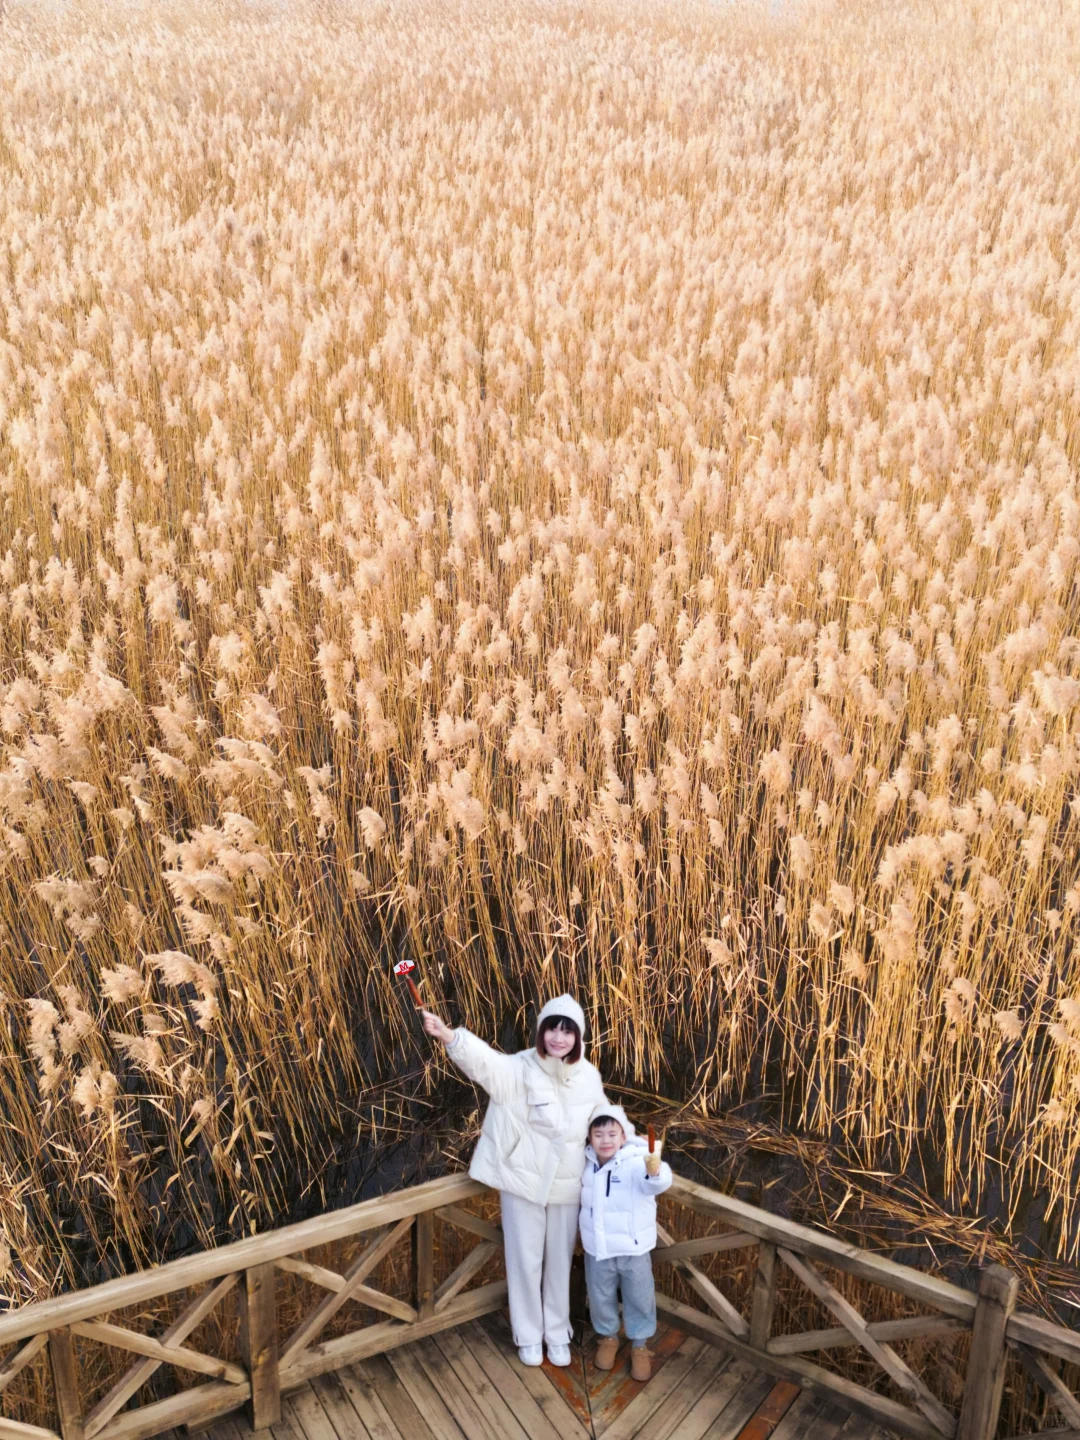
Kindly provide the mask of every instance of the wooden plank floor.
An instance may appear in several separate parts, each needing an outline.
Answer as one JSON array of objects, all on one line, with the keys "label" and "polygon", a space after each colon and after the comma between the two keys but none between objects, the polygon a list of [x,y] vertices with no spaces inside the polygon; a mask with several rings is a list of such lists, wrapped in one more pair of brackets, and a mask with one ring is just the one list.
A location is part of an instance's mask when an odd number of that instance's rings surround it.
[{"label": "wooden plank floor", "polygon": [[[629,1379],[629,1345],[625,1342],[612,1372],[598,1372],[593,1365],[595,1338],[574,1349],[574,1364],[566,1369],[525,1367],[519,1363],[506,1319],[497,1314],[322,1376],[284,1398],[282,1422],[271,1430],[272,1440],[833,1440],[886,1440],[886,1433],[840,1407],[768,1376],[664,1325],[653,1342],[654,1377],[644,1386]],[[250,1440],[253,1433],[244,1418],[233,1416],[214,1424],[205,1440]],[[161,1440],[184,1440],[172,1432]]]}]

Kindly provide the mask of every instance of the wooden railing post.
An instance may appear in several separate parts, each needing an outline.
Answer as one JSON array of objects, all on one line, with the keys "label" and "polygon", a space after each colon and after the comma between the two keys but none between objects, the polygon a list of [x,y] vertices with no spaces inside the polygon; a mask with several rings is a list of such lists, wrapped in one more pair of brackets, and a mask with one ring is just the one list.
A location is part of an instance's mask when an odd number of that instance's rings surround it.
[{"label": "wooden railing post", "polygon": [[241,1335],[245,1361],[250,1378],[251,1390],[249,1417],[252,1427],[257,1430],[279,1423],[281,1412],[277,1321],[275,1295],[275,1266],[272,1262],[246,1268],[244,1275],[244,1285],[241,1291]]},{"label": "wooden railing post", "polygon": [[1018,1284],[1016,1276],[1003,1266],[994,1264],[985,1268],[981,1274],[972,1332],[963,1399],[956,1440],[993,1440],[999,1417],[1006,1359],[1006,1327],[1017,1300]]},{"label": "wooden railing post", "polygon": [[414,1304],[419,1320],[431,1315],[434,1309],[433,1215],[429,1210],[416,1215],[412,1233],[415,1292]]},{"label": "wooden railing post", "polygon": [[776,1295],[777,1246],[763,1239],[758,1245],[758,1261],[754,1279],[750,1325],[750,1344],[760,1350],[764,1350],[771,1335]]},{"label": "wooden railing post", "polygon": [[73,1338],[69,1327],[50,1331],[48,1344],[49,1358],[62,1440],[83,1440],[84,1431],[77,1369],[74,1355]]}]

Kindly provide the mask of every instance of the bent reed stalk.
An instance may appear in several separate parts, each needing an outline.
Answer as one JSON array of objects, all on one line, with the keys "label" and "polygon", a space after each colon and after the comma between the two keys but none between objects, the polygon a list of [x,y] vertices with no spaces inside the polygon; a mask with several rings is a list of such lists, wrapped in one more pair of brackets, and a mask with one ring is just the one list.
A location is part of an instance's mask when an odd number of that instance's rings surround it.
[{"label": "bent reed stalk", "polygon": [[20,1303],[77,1280],[91,1257],[124,1266],[273,1222],[310,1195],[329,1205],[351,1156],[416,1119],[402,1066],[432,1103],[441,1072],[416,1042],[390,960],[415,955],[430,998],[481,1032],[519,1030],[538,997],[572,986],[585,1004],[605,1072],[718,1113],[766,1088],[788,1126],[843,1142],[868,1170],[929,1164],[942,1202],[976,1213],[994,1167],[1009,1215],[1045,1191],[1064,1259],[1075,1259],[1080,1098],[1078,526],[1080,15],[1029,3],[816,4],[779,14],[712,5],[391,4],[8,8],[0,32],[0,1144],[0,1289]]}]

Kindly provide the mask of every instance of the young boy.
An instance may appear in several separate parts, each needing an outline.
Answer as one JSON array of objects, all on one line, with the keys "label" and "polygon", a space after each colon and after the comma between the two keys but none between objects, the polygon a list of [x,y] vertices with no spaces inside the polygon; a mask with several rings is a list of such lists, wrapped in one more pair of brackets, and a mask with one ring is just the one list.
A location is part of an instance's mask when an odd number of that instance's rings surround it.
[{"label": "young boy", "polygon": [[612,1370],[619,1342],[619,1291],[626,1333],[632,1344],[631,1373],[634,1380],[645,1381],[651,1377],[651,1356],[646,1346],[656,1329],[656,1309],[651,1254],[657,1240],[655,1199],[672,1185],[671,1170],[658,1153],[649,1155],[646,1142],[637,1136],[622,1107],[601,1102],[590,1116],[582,1190],[580,1222],[591,1323],[601,1339],[594,1358],[597,1369]]}]

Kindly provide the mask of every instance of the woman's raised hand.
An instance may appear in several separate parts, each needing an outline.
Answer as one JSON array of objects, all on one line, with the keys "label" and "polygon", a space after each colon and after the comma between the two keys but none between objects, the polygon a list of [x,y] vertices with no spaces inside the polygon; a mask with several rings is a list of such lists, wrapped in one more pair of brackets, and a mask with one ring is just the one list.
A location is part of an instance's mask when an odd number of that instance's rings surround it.
[{"label": "woman's raised hand", "polygon": [[427,1034],[447,1045],[453,1040],[454,1032],[441,1018],[426,1009],[422,1009],[421,1013],[424,1029]]}]

